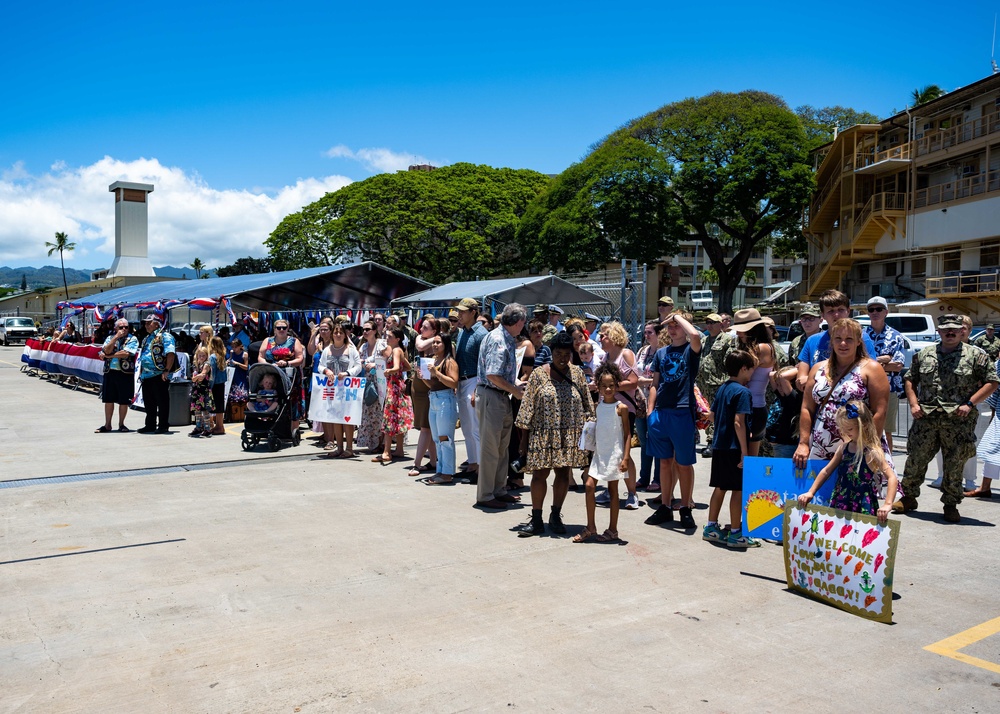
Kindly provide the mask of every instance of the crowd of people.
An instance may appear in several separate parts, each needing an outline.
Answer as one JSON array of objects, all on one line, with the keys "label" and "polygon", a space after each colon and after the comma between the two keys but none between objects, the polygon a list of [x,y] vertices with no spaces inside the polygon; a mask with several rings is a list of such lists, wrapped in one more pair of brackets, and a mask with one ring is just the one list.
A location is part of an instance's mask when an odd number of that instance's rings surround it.
[{"label": "crowd of people", "polygon": [[[507,305],[494,322],[471,297],[459,301],[445,317],[425,313],[410,327],[407,312],[376,313],[357,327],[346,317],[324,317],[297,336],[286,319],[274,319],[270,334],[257,341],[241,327],[234,335],[217,335],[205,324],[191,350],[191,406],[197,438],[222,433],[226,367],[237,372],[232,389],[245,389],[249,363],[270,363],[289,373],[292,431],[308,418],[308,374],[385,380],[377,399],[366,400],[358,425],[311,422],[316,445],[331,459],[352,458],[361,450],[383,465],[404,458],[407,432],[419,430],[410,475],[433,487],[461,479],[476,484],[476,508],[505,509],[520,502],[526,474],[530,474],[531,517],[516,530],[520,536],[566,532],[561,511],[570,488],[586,493],[587,525],[574,542],[617,540],[619,508],[638,509],[640,490],[654,494],[646,500],[657,509],[644,522],[656,526],[676,522],[683,529],[694,530],[694,466],[699,456],[712,459],[712,496],[702,537],[738,549],[760,545],[742,530],[740,515],[743,458],[760,455],[792,459],[799,468],[812,459],[829,462],[804,500],[808,500],[824,479],[836,474],[835,502],[877,516],[916,510],[928,462],[941,451],[941,497],[946,521],[960,521],[957,507],[965,496],[991,498],[991,479],[1000,475],[1000,428],[975,433],[979,409],[996,389],[1000,340],[990,329],[977,346],[968,344],[971,322],[951,313],[938,319],[940,342],[920,350],[906,370],[903,337],[884,322],[888,304],[879,296],[868,301],[868,326],[851,319],[848,296],[833,289],[799,310],[801,331],[786,352],[777,341],[773,321],[750,307],[731,315],[708,314],[701,329],[666,296],[658,301],[658,317],[644,325],[642,343],[634,352],[624,325],[587,313],[569,317],[555,305]],[[140,343],[125,320],[115,321],[103,341],[105,422],[98,432],[110,432],[116,404],[120,432],[133,394],[132,372],[137,368],[147,413],[143,433],[168,432],[166,387],[177,365],[178,341],[150,314]],[[906,465],[898,478],[892,464],[892,431],[902,399],[913,417]],[[977,453],[988,464],[981,487],[963,481],[963,468]],[[610,525],[601,532],[594,519],[596,505],[610,507]],[[456,464],[456,430],[464,437],[467,461]],[[727,495],[730,501],[728,528],[718,522]],[[554,475],[548,518],[543,518],[550,474]]]}]

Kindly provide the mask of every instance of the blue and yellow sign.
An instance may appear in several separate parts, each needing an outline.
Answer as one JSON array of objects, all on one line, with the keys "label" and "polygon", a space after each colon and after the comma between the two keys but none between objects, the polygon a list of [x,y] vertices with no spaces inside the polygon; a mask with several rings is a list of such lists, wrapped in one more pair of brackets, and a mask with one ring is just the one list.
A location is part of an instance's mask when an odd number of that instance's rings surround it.
[{"label": "blue and yellow sign", "polygon": [[[818,474],[828,462],[820,460],[809,460],[804,469],[797,469],[791,459],[748,457],[744,459],[743,490],[743,530],[750,536],[782,541],[782,524],[785,502],[794,503],[798,495],[809,490]],[[836,476],[827,479],[812,501],[817,506],[828,506]]]}]

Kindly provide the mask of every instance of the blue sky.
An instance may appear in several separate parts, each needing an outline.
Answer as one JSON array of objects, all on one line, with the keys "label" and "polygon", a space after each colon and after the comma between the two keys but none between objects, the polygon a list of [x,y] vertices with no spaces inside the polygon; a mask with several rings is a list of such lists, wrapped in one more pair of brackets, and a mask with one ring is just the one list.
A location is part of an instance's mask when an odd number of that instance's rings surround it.
[{"label": "blue sky", "polygon": [[437,165],[465,161],[557,173],[582,156],[588,146],[624,122],[674,100],[720,90],[762,89],[782,96],[790,106],[842,104],[884,115],[903,108],[912,89],[932,82],[951,90],[988,75],[994,16],[1000,3],[968,2],[947,10],[939,2],[854,8],[837,17],[835,5],[721,3],[631,6],[589,2],[553,5],[518,2],[490,6],[450,3],[431,4],[245,3],[101,4],[56,2],[7,4],[0,27],[0,107],[0,264],[48,264],[41,246],[55,228],[79,237],[77,268],[109,264],[114,216],[106,185],[117,178],[158,182],[150,207],[153,264],[176,263],[194,251],[220,265],[246,253],[264,255],[261,242],[283,215],[346,183],[423,158]]}]

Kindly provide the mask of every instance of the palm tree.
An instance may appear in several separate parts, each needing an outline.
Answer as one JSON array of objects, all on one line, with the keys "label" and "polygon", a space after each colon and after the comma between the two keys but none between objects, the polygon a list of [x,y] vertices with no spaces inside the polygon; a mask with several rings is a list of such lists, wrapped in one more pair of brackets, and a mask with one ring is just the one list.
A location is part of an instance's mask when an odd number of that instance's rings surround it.
[{"label": "palm tree", "polygon": [[205,264],[201,260],[201,259],[196,257],[193,261],[189,266],[196,271],[196,276],[199,280],[202,276],[202,271],[206,268]]},{"label": "palm tree", "polygon": [[60,257],[65,292],[67,301],[69,300],[68,291],[68,287],[66,279],[64,261],[64,252],[69,252],[74,250],[76,246],[75,243],[69,241],[67,234],[63,232],[55,232],[55,243],[47,242],[45,244],[49,249],[47,255],[51,257],[53,253],[58,250]]},{"label": "palm tree", "polygon": [[918,106],[934,100],[945,94],[945,91],[936,84],[927,85],[921,89],[914,89],[911,97],[913,102],[913,106]]}]

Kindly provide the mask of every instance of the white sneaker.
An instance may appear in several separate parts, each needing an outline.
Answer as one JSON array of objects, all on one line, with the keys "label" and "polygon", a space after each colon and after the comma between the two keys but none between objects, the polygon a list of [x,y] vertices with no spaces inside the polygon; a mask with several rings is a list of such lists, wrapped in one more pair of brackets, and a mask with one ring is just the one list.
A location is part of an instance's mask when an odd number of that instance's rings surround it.
[{"label": "white sneaker", "polygon": [[639,508],[639,504],[637,494],[628,494],[624,507],[627,510],[636,510]]}]

